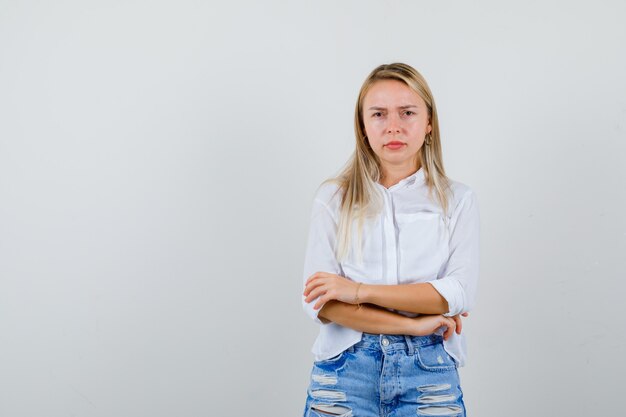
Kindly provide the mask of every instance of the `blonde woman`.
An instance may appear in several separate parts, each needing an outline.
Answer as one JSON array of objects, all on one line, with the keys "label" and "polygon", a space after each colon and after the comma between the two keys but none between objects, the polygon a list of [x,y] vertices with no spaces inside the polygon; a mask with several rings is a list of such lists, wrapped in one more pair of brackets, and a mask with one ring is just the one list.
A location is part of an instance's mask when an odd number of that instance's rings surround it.
[{"label": "blonde woman", "polygon": [[475,193],[466,185],[446,177],[443,166],[437,113],[434,100],[426,80],[413,68],[401,62],[376,67],[362,84],[355,110],[356,149],[340,175],[321,184],[314,198],[308,242],[305,256],[303,306],[308,315],[321,326],[312,350],[315,356],[304,412],[304,416],[353,416],[358,417],[403,416],[466,416],[457,368],[465,363],[465,347],[461,319],[473,306],[477,289],[479,258],[479,211]]}]

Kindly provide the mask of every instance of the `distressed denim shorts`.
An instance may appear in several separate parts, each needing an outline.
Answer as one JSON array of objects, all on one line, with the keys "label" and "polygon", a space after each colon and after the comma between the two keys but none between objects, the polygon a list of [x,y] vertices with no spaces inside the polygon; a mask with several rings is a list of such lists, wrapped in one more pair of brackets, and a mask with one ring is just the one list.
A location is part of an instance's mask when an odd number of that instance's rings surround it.
[{"label": "distressed denim shorts", "polygon": [[355,417],[388,417],[442,416],[465,417],[465,408],[457,368],[457,363],[444,349],[442,336],[434,334],[426,336],[407,336],[363,333],[362,340],[334,357],[314,362],[303,417],[325,417],[332,416]]}]

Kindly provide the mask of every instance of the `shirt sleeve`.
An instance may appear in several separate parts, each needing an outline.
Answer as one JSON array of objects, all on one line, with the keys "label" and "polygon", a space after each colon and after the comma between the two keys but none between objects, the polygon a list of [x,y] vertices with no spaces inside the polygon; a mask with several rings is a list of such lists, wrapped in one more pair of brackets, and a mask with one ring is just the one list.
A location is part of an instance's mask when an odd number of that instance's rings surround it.
[{"label": "shirt sleeve", "polygon": [[449,309],[445,316],[451,316],[470,311],[474,306],[479,275],[479,236],[480,222],[478,202],[475,194],[472,190],[468,190],[460,201],[453,214],[450,225],[451,229],[449,244],[449,257],[440,278],[430,282],[434,287],[447,301]]},{"label": "shirt sleeve", "polygon": [[[337,229],[337,225],[328,206],[320,200],[314,199],[310,222],[310,226],[304,261],[303,282],[303,291],[304,289],[304,284],[311,275],[317,272],[327,272],[342,275],[341,268],[336,258],[335,251]],[[308,303],[304,302],[306,297],[302,296],[302,304],[305,311],[315,322],[323,325],[329,323],[323,323],[318,317],[319,310],[312,309],[320,297],[315,299]]]}]

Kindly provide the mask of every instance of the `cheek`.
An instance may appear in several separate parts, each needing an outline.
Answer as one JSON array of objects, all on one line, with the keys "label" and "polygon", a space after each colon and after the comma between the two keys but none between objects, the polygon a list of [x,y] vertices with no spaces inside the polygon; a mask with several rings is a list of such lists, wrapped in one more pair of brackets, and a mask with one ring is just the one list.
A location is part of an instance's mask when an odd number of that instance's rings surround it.
[{"label": "cheek", "polygon": [[384,134],[381,132],[385,130],[384,123],[381,121],[377,120],[375,121],[371,121],[367,123],[364,125],[367,136],[372,138],[379,137]]},{"label": "cheek", "polygon": [[416,122],[411,128],[415,135],[422,137],[428,133],[428,127],[427,123],[423,123],[420,121],[421,122]]}]

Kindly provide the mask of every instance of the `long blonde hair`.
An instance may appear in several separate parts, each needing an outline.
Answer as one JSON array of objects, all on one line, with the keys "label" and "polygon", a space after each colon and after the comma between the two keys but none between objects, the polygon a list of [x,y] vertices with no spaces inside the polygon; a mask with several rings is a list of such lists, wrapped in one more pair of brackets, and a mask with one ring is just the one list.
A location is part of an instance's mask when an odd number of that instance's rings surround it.
[{"label": "long blonde hair", "polygon": [[422,75],[409,65],[401,63],[379,65],[366,78],[360,90],[356,105],[354,121],[356,148],[338,176],[328,179],[324,183],[331,182],[339,185],[338,191],[342,191],[337,237],[336,256],[340,262],[345,258],[351,245],[351,227],[354,219],[358,219],[357,234],[359,259],[361,260],[362,232],[365,219],[379,214],[382,209],[382,194],[375,184],[380,181],[381,173],[379,158],[373,151],[365,134],[362,106],[364,98],[373,84],[380,80],[394,80],[401,81],[417,93],[426,103],[432,128],[419,152],[419,159],[424,170],[425,180],[429,190],[429,197],[432,198],[432,191],[435,190],[438,201],[443,210],[445,220],[448,210],[448,192],[450,188],[450,181],[444,171],[436,106],[431,91]]}]

